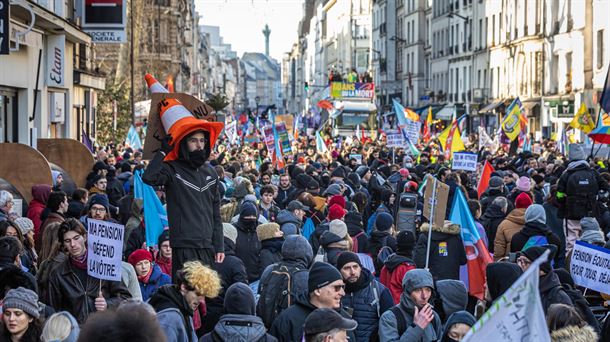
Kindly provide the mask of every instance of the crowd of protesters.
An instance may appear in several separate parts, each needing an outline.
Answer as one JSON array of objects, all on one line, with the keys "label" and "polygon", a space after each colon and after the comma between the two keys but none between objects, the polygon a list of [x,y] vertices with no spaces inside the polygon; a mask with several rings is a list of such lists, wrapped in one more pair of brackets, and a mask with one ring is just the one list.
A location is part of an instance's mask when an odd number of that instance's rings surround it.
[{"label": "crowd of protesters", "polygon": [[[573,145],[566,156],[559,153],[553,141],[541,142],[540,153],[478,150],[480,167],[487,160],[495,169],[480,199],[477,190],[479,172],[454,171],[434,143],[422,145],[418,156],[407,155],[401,148],[387,148],[383,133],[376,139],[326,138],[328,152],[317,151],[315,139],[302,136],[294,141],[282,167],[272,161],[263,143],[231,145],[226,138],[212,139],[208,131],[195,131],[172,145],[166,138],[152,160],[142,160],[142,153],[120,145],[99,148],[85,187],[76,189],[69,197],[62,189],[62,174],[54,174],[54,183],[32,186],[32,199],[24,217],[14,212],[12,194],[0,190],[0,297],[2,305],[0,340],[15,341],[354,341],[460,341],[479,318],[539,256],[550,249],[551,259],[540,266],[539,292],[552,341],[610,341],[610,319],[606,318],[609,295],[577,287],[569,274],[570,257],[577,240],[609,249],[610,211],[606,205],[610,167],[605,160],[590,158],[580,145]],[[432,227],[422,213],[425,176],[432,175],[449,186],[449,201],[460,191],[464,194],[482,239],[495,260],[487,266],[485,300],[476,300],[460,279],[460,268],[468,263],[459,224],[448,220]],[[107,220],[125,225],[122,282],[100,281],[87,274],[87,220]],[[143,180],[154,187],[168,211],[169,229],[162,233],[156,246],[147,246],[142,200],[134,198],[134,172],[144,169]],[[176,159],[162,161],[176,149]],[[532,244],[532,237],[544,242]]]}]

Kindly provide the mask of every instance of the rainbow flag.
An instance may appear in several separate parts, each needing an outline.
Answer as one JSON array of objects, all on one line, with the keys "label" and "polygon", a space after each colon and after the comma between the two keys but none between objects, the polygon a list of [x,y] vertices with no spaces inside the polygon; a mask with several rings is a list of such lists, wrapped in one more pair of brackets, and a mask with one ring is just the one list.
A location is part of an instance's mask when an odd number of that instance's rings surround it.
[{"label": "rainbow flag", "polygon": [[478,231],[464,195],[460,189],[456,189],[449,218],[452,223],[459,224],[461,228],[460,232],[466,253],[468,261],[466,266],[467,270],[467,279],[461,279],[467,286],[469,294],[482,300],[484,299],[484,291],[487,264],[494,262]]}]

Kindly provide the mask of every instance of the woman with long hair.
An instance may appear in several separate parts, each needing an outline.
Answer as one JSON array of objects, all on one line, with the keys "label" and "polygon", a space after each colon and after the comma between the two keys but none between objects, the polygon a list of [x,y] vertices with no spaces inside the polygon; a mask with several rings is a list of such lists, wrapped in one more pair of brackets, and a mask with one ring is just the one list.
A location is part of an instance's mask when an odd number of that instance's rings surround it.
[{"label": "woman with long hair", "polygon": [[9,290],[3,301],[3,306],[2,323],[0,326],[0,335],[3,341],[20,342],[38,342],[40,337],[42,324],[40,320],[40,316],[38,302],[38,296],[34,291],[21,287]]}]

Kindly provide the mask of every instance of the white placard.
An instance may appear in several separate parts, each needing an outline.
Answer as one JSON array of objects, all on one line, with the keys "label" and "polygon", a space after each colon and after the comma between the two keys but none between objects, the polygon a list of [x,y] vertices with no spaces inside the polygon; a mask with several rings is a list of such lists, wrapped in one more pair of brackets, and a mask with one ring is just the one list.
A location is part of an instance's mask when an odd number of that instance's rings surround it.
[{"label": "white placard", "polygon": [[401,133],[398,133],[394,134],[388,134],[387,137],[387,147],[393,148],[394,147],[403,147],[405,143],[403,135]]},{"label": "white placard", "polygon": [[121,266],[124,232],[123,225],[88,218],[88,229],[87,240],[88,256],[87,265],[88,275],[100,279],[114,281],[121,281]]},{"label": "white placard", "polygon": [[353,159],[352,158],[356,159],[357,163],[360,165],[362,165],[362,155],[360,154],[350,154],[349,157],[349,159]]},{"label": "white placard", "polygon": [[478,157],[476,153],[460,152],[454,152],[453,155],[453,159],[452,170],[477,171],[477,161]]},{"label": "white placard", "polygon": [[407,120],[407,121],[406,125],[402,128],[405,135],[410,141],[413,144],[417,144],[419,140],[419,134],[421,126],[421,123],[410,120]]},{"label": "white placard", "polygon": [[610,250],[597,246],[585,243],[581,241],[576,241],[573,252],[570,264],[570,272],[575,284],[581,286],[597,291],[605,293],[610,292]]}]

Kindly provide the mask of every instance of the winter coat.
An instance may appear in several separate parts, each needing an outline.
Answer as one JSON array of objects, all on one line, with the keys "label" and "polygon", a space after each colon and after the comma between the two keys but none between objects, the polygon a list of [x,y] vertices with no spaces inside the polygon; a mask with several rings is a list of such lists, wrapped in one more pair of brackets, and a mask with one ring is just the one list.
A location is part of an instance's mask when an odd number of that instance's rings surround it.
[{"label": "winter coat", "polygon": [[320,245],[320,240],[322,236],[325,232],[329,231],[329,222],[328,220],[324,220],[324,221],[317,225],[313,233],[310,235],[309,240],[310,243],[313,251],[317,251],[319,249]]},{"label": "winter coat", "polygon": [[253,315],[245,315],[227,314],[222,316],[214,328],[212,332],[208,333],[201,338],[198,342],[212,342],[251,341],[270,342],[277,341],[277,339],[271,335],[266,333],[266,330],[261,318]]},{"label": "winter coat", "polygon": [[389,289],[395,304],[399,303],[402,292],[402,281],[406,273],[410,270],[416,268],[415,262],[410,258],[396,254],[392,254],[385,262],[381,271],[380,280],[385,287]]},{"label": "winter coat", "polygon": [[268,266],[277,262],[281,260],[282,256],[281,251],[284,240],[283,238],[273,238],[261,242],[260,258],[259,263],[260,270],[264,270]]},{"label": "winter coat", "polygon": [[248,228],[241,218],[235,225],[236,230],[237,228],[237,238],[235,246],[235,255],[243,261],[248,275],[248,281],[253,282],[259,279],[261,270],[260,269],[260,257],[261,243],[256,232],[256,223]]},{"label": "winter coat", "polygon": [[261,204],[258,207],[259,213],[269,221],[267,222],[276,222],[277,216],[278,215],[280,211],[279,207],[278,207],[272,203],[269,209],[264,209]]},{"label": "winter coat", "polygon": [[58,253],[55,257],[42,261],[39,266],[37,274],[38,293],[40,301],[45,303],[49,303],[48,292],[49,282],[50,276],[58,266],[62,264],[67,258],[66,254],[62,253]]},{"label": "winter coat", "polygon": [[383,265],[377,258],[380,250],[385,246],[391,247],[392,251],[396,251],[397,245],[395,237],[391,235],[390,231],[382,231],[374,230],[371,234],[368,245],[369,249],[369,253],[373,260],[375,268],[375,274],[380,274]]},{"label": "winter coat", "polygon": [[162,257],[160,252],[157,252],[157,256],[155,260],[156,265],[160,268],[163,273],[168,275],[171,279],[172,273],[172,261],[170,257],[166,259]]},{"label": "winter coat", "polygon": [[195,333],[192,316],[193,316],[193,311],[182,295],[179,289],[172,285],[167,285],[158,289],[158,290],[148,302],[154,308],[157,313],[157,319],[161,328],[165,334],[168,342],[193,342],[197,341],[197,337]]},{"label": "winter coat", "polygon": [[498,227],[502,221],[508,216],[503,212],[499,206],[491,204],[487,209],[481,217],[480,220],[485,230],[488,242],[488,249],[490,253],[494,253],[494,242]]},{"label": "winter coat", "polygon": [[508,255],[511,249],[510,244],[513,236],[522,229],[525,223],[525,208],[518,208],[520,209],[515,209],[509,213],[504,221],[499,225],[494,241],[494,260],[497,261]]},{"label": "winter coat", "polygon": [[284,189],[280,187],[278,187],[278,194],[276,198],[275,197],[275,201],[277,205],[280,209],[284,209],[288,204],[288,203],[287,199],[289,194],[294,190],[294,186],[290,186],[286,189]]},{"label": "winter coat", "polygon": [[164,185],[167,201],[167,209],[170,231],[170,243],[173,248],[187,248],[212,249],[216,252],[224,251],[222,222],[220,216],[220,198],[218,190],[218,176],[215,170],[207,163],[198,168],[194,168],[190,163],[180,160],[163,162],[163,153],[157,153],[148,165],[142,177],[145,183],[154,186]]},{"label": "winter coat", "polygon": [[142,281],[139,281],[139,284],[142,295],[142,300],[147,301],[161,286],[171,284],[171,277],[163,273],[160,268],[156,264],[152,264],[152,273],[147,283],[143,283]]},{"label": "winter coat", "polygon": [[34,224],[34,233],[37,237],[42,223],[41,215],[45,208],[49,195],[51,191],[51,186],[44,184],[40,184],[38,185],[34,185],[31,190],[32,196],[32,201],[28,204],[27,216]]},{"label": "winter coat", "polygon": [[[65,221],[65,217],[61,214],[56,212],[51,212],[43,222],[41,225],[37,235],[35,233],[35,239],[36,249],[40,251],[41,244],[41,240],[44,233],[44,230],[50,225],[54,223],[61,223]],[[86,230],[87,226],[85,226]]]},{"label": "winter coat", "polygon": [[[508,199],[509,194],[507,190],[503,188],[501,189],[487,189],[481,196],[480,203],[483,214],[498,196],[507,197]],[[513,211],[514,207],[513,202],[508,201],[508,205],[507,212]]]},{"label": "winter coat", "polygon": [[285,235],[299,234],[303,223],[291,212],[287,210],[281,210],[278,214],[275,222],[280,226],[280,230],[284,232]]},{"label": "winter coat", "polygon": [[[362,221],[362,215],[357,212],[348,212],[345,217],[344,221],[347,225],[348,233],[352,239],[357,241],[356,243],[352,243],[353,248],[351,249],[356,253],[368,253],[369,249],[368,242],[368,238],[364,231]],[[357,250],[353,249],[357,243]]]},{"label": "winter coat", "polygon": [[[407,282],[406,276],[403,282],[403,292],[401,295],[400,303],[396,305],[400,310],[406,322],[406,331],[400,336],[397,330],[397,319],[393,311],[389,310],[382,314],[379,324],[379,341],[384,342],[396,341],[405,342],[429,342],[441,340],[442,332],[442,324],[438,314],[433,311],[434,319],[425,329],[421,329],[418,325],[413,326],[413,320],[415,304],[406,292],[405,286]],[[413,284],[417,284],[420,280],[415,277],[411,277],[407,280]],[[418,288],[419,286],[414,287]]]},{"label": "winter coat", "polygon": [[594,330],[594,329],[587,325],[581,327],[570,325],[557,330],[551,332],[551,342],[589,342],[598,341],[599,337],[597,333]]},{"label": "winter coat", "polygon": [[568,305],[569,306],[573,306],[572,300],[570,298],[561,286],[559,279],[555,273],[552,271],[547,274],[540,277],[539,284],[539,288],[541,300],[545,316],[547,312],[550,305],[559,303]]},{"label": "winter coat", "polygon": [[124,224],[125,229],[125,233],[124,252],[127,247],[127,241],[132,231],[133,231],[139,228],[143,221],[143,201],[138,199],[134,199],[131,206],[130,211],[130,215],[125,225]]},{"label": "winter coat", "polygon": [[339,255],[343,252],[349,250],[349,246],[347,241],[343,238],[340,237],[328,231],[321,236],[320,243],[326,254],[327,260],[328,263],[336,267],[336,262]]},{"label": "winter coat", "polygon": [[125,191],[123,185],[121,181],[115,177],[107,177],[107,184],[106,193],[108,197],[110,204],[114,206],[118,206],[119,200],[125,195]]},{"label": "winter coat", "polygon": [[354,332],[357,341],[369,341],[372,335],[377,333],[380,317],[383,313],[394,305],[392,297],[388,289],[376,280],[369,270],[362,268],[360,278],[355,284],[346,283],[345,295],[341,299],[342,308],[352,312],[352,318],[359,324]]},{"label": "winter coat", "polygon": [[512,237],[510,251],[513,252],[517,252],[521,251],[527,242],[530,237],[537,236],[545,236],[549,244],[553,244],[559,248],[561,244],[559,237],[555,234],[544,224],[537,222],[526,222],[523,228]]},{"label": "winter coat", "polygon": [[[463,243],[460,234],[460,226],[456,224],[447,224],[442,227],[433,227],[431,238],[429,265],[429,269],[435,280],[450,279],[454,279],[459,280],[460,266],[467,263],[466,255]],[[421,232],[414,250],[414,260],[418,268],[425,268],[429,224],[424,224],[420,228]]]},{"label": "winter coat", "polygon": [[78,219],[83,213],[85,209],[85,204],[82,202],[73,200],[69,202],[68,211],[66,212],[66,216],[69,217]]},{"label": "winter coat", "polygon": [[[79,324],[83,324],[87,319],[91,313],[95,312],[95,298],[98,297],[100,289],[100,280],[91,276],[87,275],[87,270],[80,269],[73,267],[69,257],[63,263],[57,266],[52,272],[49,278],[49,285],[48,294],[49,304],[58,311],[68,311],[76,318]],[[131,298],[129,291],[122,282],[108,281],[103,280],[101,283],[101,290],[109,308],[115,307],[123,300]]]},{"label": "winter coat", "polygon": [[[596,205],[598,190],[608,190],[608,184],[595,169],[591,169],[587,161],[579,160],[570,163],[557,182],[557,192],[565,194],[565,198],[560,200],[561,208],[559,212],[560,218],[565,218],[571,220],[579,220],[584,217],[591,216],[591,211],[595,215],[597,207]],[[589,182],[583,188],[588,187],[588,193],[581,192],[575,193],[571,193],[571,191],[576,191],[580,182]]]},{"label": "winter coat", "polygon": [[146,241],[144,222],[141,222],[140,226],[132,231],[127,239],[127,243],[125,245],[124,260],[126,260],[135,250],[143,248],[143,245]]}]

